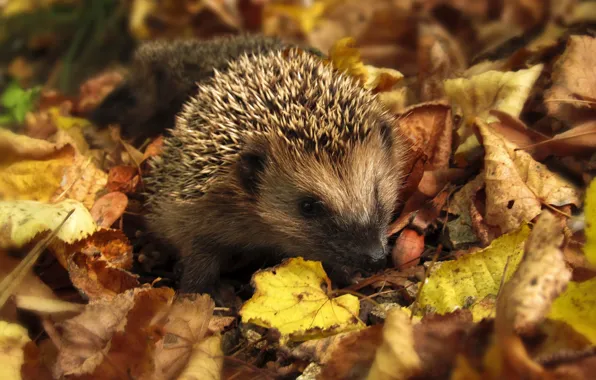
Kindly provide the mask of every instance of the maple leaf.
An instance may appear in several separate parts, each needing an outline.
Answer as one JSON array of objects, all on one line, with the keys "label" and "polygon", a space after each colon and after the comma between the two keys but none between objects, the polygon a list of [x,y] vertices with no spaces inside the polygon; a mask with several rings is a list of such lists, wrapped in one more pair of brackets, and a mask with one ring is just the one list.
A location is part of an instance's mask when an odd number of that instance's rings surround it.
[{"label": "maple leaf", "polygon": [[210,335],[210,322],[213,313],[214,303],[208,295],[193,295],[185,297],[177,298],[167,311],[167,315],[162,317],[166,319],[163,329],[164,337],[157,343],[154,355],[155,366],[154,374],[161,378],[194,379],[219,379],[223,363],[223,354],[221,350],[221,340],[219,335]]},{"label": "maple leaf", "polygon": [[293,258],[272,269],[260,271],[254,274],[252,282],[256,290],[252,298],[245,303],[239,313],[244,323],[253,323],[264,327],[275,328],[282,334],[282,341],[290,340],[297,341],[305,340],[351,330],[361,329],[365,325],[358,319],[359,307],[359,300],[354,296],[350,294],[331,299],[327,292],[331,289],[331,282],[324,271],[321,262],[307,261],[301,258]]}]

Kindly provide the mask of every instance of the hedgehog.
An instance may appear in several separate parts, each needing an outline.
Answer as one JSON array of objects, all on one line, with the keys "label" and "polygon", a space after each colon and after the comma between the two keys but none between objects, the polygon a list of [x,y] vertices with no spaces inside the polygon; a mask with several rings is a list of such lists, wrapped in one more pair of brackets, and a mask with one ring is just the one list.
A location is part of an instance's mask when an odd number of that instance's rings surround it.
[{"label": "hedgehog", "polygon": [[147,219],[149,230],[178,251],[182,270],[179,286],[182,292],[213,292],[218,286],[221,274],[264,255],[277,258],[301,257],[322,262],[331,278],[338,284],[349,284],[355,273],[368,274],[387,267],[387,228],[397,203],[408,146],[405,139],[394,127],[395,121],[374,95],[349,75],[338,71],[315,54],[291,47],[265,49],[256,53],[245,51],[227,62],[223,70],[214,68],[211,76],[198,84],[194,93],[184,103],[164,141],[161,154],[150,161],[150,170],[145,180],[149,213]]},{"label": "hedgehog", "polygon": [[145,139],[156,137],[174,127],[175,116],[181,109],[184,102],[197,91],[196,83],[210,78],[216,70],[225,70],[229,62],[244,54],[258,54],[273,50],[278,50],[286,46],[279,39],[259,37],[246,34],[238,36],[224,36],[205,41],[193,39],[157,40],[142,44],[134,53],[128,78],[105,98],[100,104],[88,117],[101,130],[110,125],[120,125],[122,138],[129,139],[133,138],[139,142]]}]

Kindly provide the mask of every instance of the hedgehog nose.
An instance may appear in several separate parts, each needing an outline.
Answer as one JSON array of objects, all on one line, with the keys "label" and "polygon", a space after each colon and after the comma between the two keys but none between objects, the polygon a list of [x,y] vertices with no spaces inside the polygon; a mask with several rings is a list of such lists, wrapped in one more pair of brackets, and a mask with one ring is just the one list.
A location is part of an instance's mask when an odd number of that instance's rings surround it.
[{"label": "hedgehog nose", "polygon": [[387,264],[387,258],[385,249],[382,247],[376,247],[368,251],[369,260],[368,260],[368,266],[371,271],[377,271],[385,268]]}]

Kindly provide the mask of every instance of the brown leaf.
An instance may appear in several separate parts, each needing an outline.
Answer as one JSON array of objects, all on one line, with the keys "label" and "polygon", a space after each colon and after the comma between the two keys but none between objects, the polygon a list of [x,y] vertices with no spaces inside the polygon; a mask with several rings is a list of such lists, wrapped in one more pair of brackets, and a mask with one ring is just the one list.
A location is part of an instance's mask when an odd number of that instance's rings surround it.
[{"label": "brown leaf", "polygon": [[87,375],[91,378],[119,378],[123,372],[137,378],[151,369],[153,347],[152,340],[147,333],[153,317],[170,302],[174,296],[174,291],[167,288],[152,289],[148,288],[137,288],[118,295],[109,300],[92,301],[85,307],[85,311],[79,315],[58,325],[61,335],[59,345],[60,349],[53,373],[55,377]]},{"label": "brown leaf", "polygon": [[487,197],[485,219],[490,224],[500,227],[502,234],[517,228],[524,221],[530,221],[541,212],[541,203],[559,206],[573,204],[577,206],[581,204],[581,195],[579,190],[572,184],[556,174],[551,172],[543,165],[533,160],[528,153],[516,150],[516,146],[496,134],[484,123],[478,122],[477,126],[481,134],[485,151],[485,180]]},{"label": "brown leaf", "polygon": [[577,117],[572,115],[574,110],[584,108],[596,110],[596,75],[593,70],[596,63],[592,53],[596,48],[596,38],[588,36],[575,36],[569,37],[564,54],[557,60],[552,76],[553,85],[545,97],[545,104],[550,114],[564,121],[572,121]]},{"label": "brown leaf", "polygon": [[425,170],[430,170],[444,168],[448,168],[451,151],[452,134],[453,130],[450,107],[442,103],[424,103],[409,108],[404,111],[399,119],[398,124],[401,131],[412,140],[415,144],[428,158],[425,166]]},{"label": "brown leaf", "polygon": [[143,162],[147,160],[150,157],[156,156],[160,155],[163,147],[163,142],[164,140],[162,135],[151,142],[147,147],[143,155]]},{"label": "brown leaf", "polygon": [[[552,154],[559,156],[591,156],[596,150],[596,119],[575,125],[572,129],[556,135],[552,138],[533,144],[526,144],[529,146],[520,145],[521,148],[527,151],[539,151],[543,157]],[[536,158],[536,152],[532,155]]]},{"label": "brown leaf", "polygon": [[92,216],[99,228],[110,228],[123,214],[128,204],[128,198],[124,193],[118,192],[110,192],[97,200],[90,211]]},{"label": "brown leaf", "polygon": [[73,285],[91,299],[109,299],[129,289],[139,286],[137,277],[126,270],[132,267],[132,248],[122,231],[101,229],[88,238],[70,246],[66,246],[61,254],[56,255],[63,266],[68,269]]},{"label": "brown leaf", "polygon": [[456,193],[454,195],[451,201],[447,203],[447,211],[451,214],[460,216],[458,218],[448,222],[447,227],[448,237],[454,249],[470,244],[475,243],[479,240],[474,231],[470,211],[472,203],[476,201],[476,194],[485,186],[484,181],[484,172],[482,172],[470,181]]},{"label": "brown leaf", "polygon": [[116,192],[130,193],[134,192],[137,188],[140,182],[138,174],[138,169],[134,167],[130,166],[117,166],[112,168],[111,168],[108,174],[108,181],[106,187],[109,191]]},{"label": "brown leaf", "polygon": [[[167,311],[167,316],[158,316],[158,318],[164,318],[163,335],[162,339],[157,342],[154,354],[155,368],[154,373],[157,378],[177,378],[189,363],[192,357],[203,351],[200,344],[209,333],[209,326],[213,311],[214,303],[208,295],[191,295],[184,297],[178,298]],[[204,359],[216,365],[214,370],[221,369],[223,356],[210,358],[209,353],[202,352],[207,355]],[[200,379],[205,377],[196,377]]]},{"label": "brown leaf", "polygon": [[375,357],[375,352],[382,342],[383,334],[383,326],[377,325],[349,334],[340,341],[339,345],[332,353],[330,359],[327,359],[320,377],[324,379],[337,380],[341,380],[360,379],[366,376]]}]

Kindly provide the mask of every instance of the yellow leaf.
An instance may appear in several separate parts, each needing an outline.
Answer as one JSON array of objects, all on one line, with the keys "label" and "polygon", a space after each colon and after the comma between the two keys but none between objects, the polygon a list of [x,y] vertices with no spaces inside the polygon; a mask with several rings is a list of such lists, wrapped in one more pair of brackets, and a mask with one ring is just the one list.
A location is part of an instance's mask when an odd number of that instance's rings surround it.
[{"label": "yellow leaf", "polygon": [[412,325],[409,314],[400,308],[395,308],[389,311],[383,327],[383,341],[376,353],[375,358],[367,378],[371,380],[400,379],[406,379],[417,374],[421,370],[422,362],[415,349],[414,334]]},{"label": "yellow leaf", "polygon": [[596,277],[587,281],[579,283],[575,282],[569,282],[567,288],[553,303],[548,317],[552,319],[563,321],[590,340],[592,343],[596,343]]},{"label": "yellow leaf", "polygon": [[[433,310],[440,314],[444,314],[474,303],[474,300],[480,300],[491,294],[497,295],[503,275],[507,281],[515,271],[522,257],[524,243],[530,232],[528,225],[523,225],[519,229],[496,239],[485,249],[462,257],[457,260],[440,263],[436,269],[432,271],[427,281],[423,286],[418,302],[421,308]],[[504,269],[509,257],[509,262],[505,276]]]},{"label": "yellow leaf", "polygon": [[444,84],[445,93],[455,110],[455,114],[462,114],[462,124],[458,130],[460,145],[455,154],[458,162],[467,161],[468,155],[474,155],[480,145],[471,127],[475,119],[479,118],[487,124],[498,120],[488,112],[494,109],[505,112],[513,116],[518,117],[535,82],[542,71],[543,65],[539,64],[528,69],[515,72],[490,71],[468,78],[461,78],[446,80]]},{"label": "yellow leaf", "polygon": [[5,200],[35,200],[47,202],[57,193],[61,186],[64,174],[74,161],[74,150],[72,146],[66,146],[53,154],[41,160],[25,160],[13,162],[6,164],[0,164],[0,199]]},{"label": "yellow leaf", "polygon": [[585,212],[586,227],[585,230],[586,242],[583,249],[588,260],[591,264],[596,265],[596,179],[594,179],[589,186],[586,195],[584,212]]},{"label": "yellow leaf", "polygon": [[326,9],[335,1],[332,0],[320,1],[311,2],[311,6],[280,4],[272,2],[268,3],[267,4],[263,13],[269,17],[272,15],[279,14],[284,15],[295,21],[298,25],[302,33],[306,34],[310,33],[321,18]]},{"label": "yellow leaf", "polygon": [[299,341],[323,337],[346,331],[361,329],[366,326],[358,319],[359,309],[359,301],[354,295],[345,295],[335,298],[330,298],[327,292],[331,289],[331,282],[324,271],[321,262],[307,261],[301,258],[291,258],[275,268],[255,273],[252,282],[256,290],[252,298],[245,303],[240,311],[243,322],[256,324],[264,327],[275,328],[282,334],[282,341],[290,340]]},{"label": "yellow leaf", "polygon": [[221,347],[221,338],[218,334],[206,338],[199,342],[194,344],[192,348],[192,353],[186,367],[176,379],[183,380],[197,380],[201,379],[210,380],[220,380],[224,356]]},{"label": "yellow leaf", "polygon": [[72,200],[66,200],[56,204],[46,204],[34,201],[0,201],[0,248],[15,247],[21,247],[29,242],[37,235],[45,231],[52,231],[63,221],[68,212],[74,208],[74,212],[58,232],[57,238],[66,243],[71,243],[84,238],[95,231],[96,227],[92,217],[88,210],[79,202]]},{"label": "yellow leaf", "polygon": [[26,329],[19,325],[13,323],[9,323],[5,321],[0,321],[0,378],[4,380],[21,380],[21,367],[25,360],[23,348],[30,340]]},{"label": "yellow leaf", "polygon": [[76,127],[82,128],[91,124],[87,119],[70,116],[66,116],[61,113],[60,107],[55,107],[51,107],[48,111],[52,121],[57,128],[67,130],[71,128]]},{"label": "yellow leaf", "polygon": [[[354,47],[355,43],[353,38],[348,37],[340,40],[335,43],[330,50],[329,54],[329,58],[334,68],[340,71],[344,71],[359,80],[363,87],[370,90],[374,90],[378,92],[388,91],[403,78],[402,74],[396,70],[385,68],[378,68],[368,65],[366,65],[362,62],[360,52]],[[393,97],[401,99],[404,95],[398,92]]]}]

